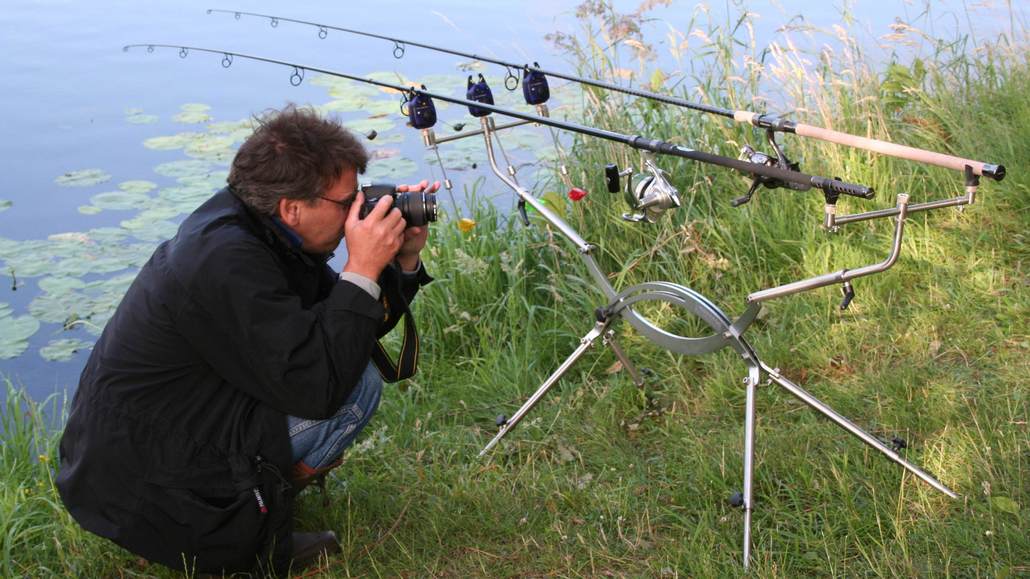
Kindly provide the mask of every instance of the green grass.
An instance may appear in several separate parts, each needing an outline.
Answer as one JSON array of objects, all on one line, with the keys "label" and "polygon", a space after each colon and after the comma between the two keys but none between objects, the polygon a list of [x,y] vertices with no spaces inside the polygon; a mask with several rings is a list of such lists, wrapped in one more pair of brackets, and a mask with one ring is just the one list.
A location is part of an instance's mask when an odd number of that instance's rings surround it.
[{"label": "green grass", "polygon": [[[856,281],[857,299],[842,313],[835,287],[773,301],[746,336],[765,360],[868,430],[886,439],[899,434],[910,442],[904,454],[962,495],[954,501],[932,490],[775,387],[759,388],[753,533],[754,575],[764,577],[831,576],[1009,577],[1030,574],[1030,482],[1028,282],[1030,71],[1025,43],[939,42],[919,59],[875,69],[854,45],[801,70],[799,50],[763,51],[747,41],[748,19],[707,26],[707,36],[681,78],[665,74],[663,91],[700,85],[707,101],[732,108],[763,108],[756,96],[776,86],[795,120],[1007,164],[1010,176],[1001,183],[985,182],[973,207],[918,214],[908,224],[901,259],[890,272]],[[601,301],[573,249],[537,218],[529,230],[482,201],[474,201],[477,228],[465,235],[447,221],[436,225],[427,262],[437,280],[419,296],[416,308],[424,346],[420,375],[386,394],[380,412],[329,482],[330,506],[313,490],[300,500],[299,528],[336,530],[344,550],[312,576],[739,576],[743,514],[725,500],[741,485],[745,366],[728,350],[704,357],[673,356],[620,325],[619,340],[636,363],[655,372],[639,390],[601,347],[589,352],[485,461],[475,456],[493,434],[496,414],[511,414],[579,342]],[[593,195],[565,209],[569,222],[598,248],[596,257],[618,287],[662,279],[692,287],[736,316],[750,291],[807,276],[878,262],[887,254],[892,225],[886,220],[847,225],[835,236],[820,230],[822,201],[818,194],[763,190],[743,209],[728,206],[746,187],[741,177],[721,168],[663,160],[683,195],[684,207],[650,228],[621,222],[622,201],[603,192],[603,163],[636,161],[621,146],[576,139],[572,165]],[[79,529],[63,509],[52,485],[57,429],[45,423],[41,406],[12,391],[3,414],[0,576],[172,576]],[[914,203],[961,194],[961,177],[951,172],[787,136],[780,138],[805,171],[872,185],[881,192],[875,202],[843,200],[841,210],[854,211],[892,205],[895,192],[910,192]],[[743,142],[761,143],[761,135],[712,117],[596,93],[602,103],[587,122],[615,130],[653,135],[732,157]],[[562,39],[584,74],[604,77],[626,64],[602,51],[621,17],[600,6],[584,19],[596,34]],[[682,332],[701,330],[672,307],[647,306],[647,314]],[[766,64],[738,74],[746,55]],[[501,187],[491,182],[468,185],[475,193]]]}]

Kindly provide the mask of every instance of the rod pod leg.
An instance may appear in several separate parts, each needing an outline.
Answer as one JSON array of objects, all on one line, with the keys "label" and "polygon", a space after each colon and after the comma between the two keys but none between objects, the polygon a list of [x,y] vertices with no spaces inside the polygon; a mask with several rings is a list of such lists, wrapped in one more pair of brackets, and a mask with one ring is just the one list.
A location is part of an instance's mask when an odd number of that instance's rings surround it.
[{"label": "rod pod leg", "polygon": [[544,395],[593,344],[606,330],[609,323],[609,321],[599,322],[580,340],[580,344],[573,352],[544,382],[537,390],[516,412],[513,416],[502,424],[499,431],[495,436],[480,452],[478,456],[482,457],[494,447],[507,433],[518,424],[521,420],[539,401]]},{"label": "rod pod leg", "polygon": [[752,483],[753,479],[754,432],[755,420],[755,406],[756,390],[761,378],[761,368],[755,363],[749,363],[749,371],[748,376],[744,381],[746,385],[745,425],[744,434],[744,484],[743,491],[744,525],[743,548],[743,566],[746,573],[750,563],[751,539],[751,519],[753,503]]},{"label": "rod pod leg", "polygon": [[629,358],[625,354],[615,337],[613,330],[608,330],[604,335],[604,343],[611,348],[616,357],[629,374],[634,384],[639,388],[643,387],[644,381],[642,376],[639,371]]},{"label": "rod pod leg", "polygon": [[937,490],[952,498],[958,498],[957,494],[931,475],[903,458],[881,441],[852,422],[791,381],[780,374],[778,370],[769,366],[763,362],[759,362],[769,378],[807,405],[820,413],[845,430],[919,478]]}]

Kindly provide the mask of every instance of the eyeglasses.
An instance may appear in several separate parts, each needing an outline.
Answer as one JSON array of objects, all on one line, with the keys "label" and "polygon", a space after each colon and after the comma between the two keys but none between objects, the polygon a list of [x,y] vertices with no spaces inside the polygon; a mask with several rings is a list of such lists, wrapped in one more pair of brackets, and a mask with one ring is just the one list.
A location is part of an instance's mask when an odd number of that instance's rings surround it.
[{"label": "eyeglasses", "polygon": [[353,196],[346,200],[337,200],[327,197],[319,195],[319,197],[324,200],[328,201],[337,205],[341,207],[345,211],[349,210],[354,200]]}]

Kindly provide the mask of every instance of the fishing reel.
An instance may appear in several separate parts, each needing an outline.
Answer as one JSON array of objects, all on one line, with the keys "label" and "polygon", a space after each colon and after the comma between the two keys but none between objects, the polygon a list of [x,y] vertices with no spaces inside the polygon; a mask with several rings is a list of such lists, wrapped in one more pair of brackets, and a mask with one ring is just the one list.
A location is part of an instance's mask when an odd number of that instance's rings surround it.
[{"label": "fishing reel", "polygon": [[[794,171],[799,171],[799,163],[789,160],[780,146],[775,139],[775,134],[773,130],[766,130],[767,140],[775,153],[775,156],[759,151],[746,144],[742,147],[739,158],[752,163]],[[801,184],[788,182],[772,177],[753,174],[749,174],[751,181],[750,186],[746,194],[731,201],[733,208],[750,202],[757,189],[761,185],[771,189],[783,187],[799,191],[806,190],[806,186]]]},{"label": "fishing reel", "polygon": [[604,167],[608,192],[616,193],[621,190],[621,177],[628,177],[623,197],[635,214],[625,213],[621,216],[625,221],[654,223],[666,210],[681,207],[678,192],[666,178],[667,173],[654,164],[655,154],[648,152],[643,152],[642,157],[644,172],[634,177],[632,168],[620,171],[616,164],[609,164]]}]

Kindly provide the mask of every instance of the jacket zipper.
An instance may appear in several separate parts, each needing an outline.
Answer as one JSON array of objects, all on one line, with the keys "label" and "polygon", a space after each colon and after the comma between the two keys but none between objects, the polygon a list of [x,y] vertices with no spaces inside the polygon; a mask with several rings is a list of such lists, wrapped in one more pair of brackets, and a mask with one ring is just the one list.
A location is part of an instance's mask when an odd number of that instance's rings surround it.
[{"label": "jacket zipper", "polygon": [[[273,463],[268,462],[260,455],[255,455],[256,468],[259,474],[267,469],[270,472],[279,480],[279,489],[280,493],[285,493],[293,486],[285,480],[280,471]],[[267,505],[258,485],[252,489],[259,510],[262,515],[267,515],[269,511]]]}]

